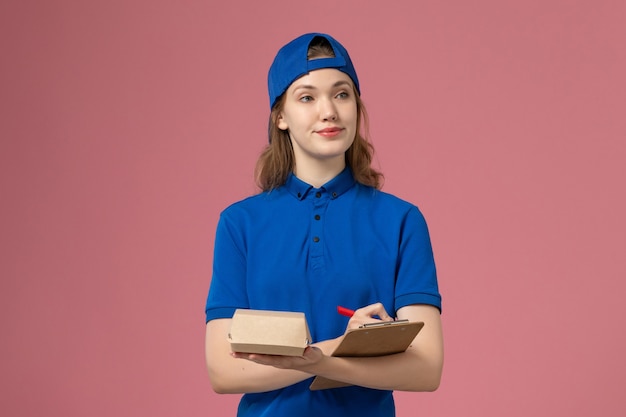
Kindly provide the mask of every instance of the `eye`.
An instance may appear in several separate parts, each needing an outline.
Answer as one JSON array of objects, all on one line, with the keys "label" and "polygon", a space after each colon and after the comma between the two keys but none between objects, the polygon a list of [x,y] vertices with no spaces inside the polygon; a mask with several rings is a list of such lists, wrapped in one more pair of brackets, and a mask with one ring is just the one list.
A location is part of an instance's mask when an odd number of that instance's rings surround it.
[{"label": "eye", "polygon": [[299,101],[304,103],[309,102],[313,100],[313,97],[309,95],[305,95],[303,96],[302,96],[298,99]]},{"label": "eye", "polygon": [[335,96],[337,97],[335,98],[341,99],[345,99],[349,97],[349,94],[346,92],[341,92]]}]

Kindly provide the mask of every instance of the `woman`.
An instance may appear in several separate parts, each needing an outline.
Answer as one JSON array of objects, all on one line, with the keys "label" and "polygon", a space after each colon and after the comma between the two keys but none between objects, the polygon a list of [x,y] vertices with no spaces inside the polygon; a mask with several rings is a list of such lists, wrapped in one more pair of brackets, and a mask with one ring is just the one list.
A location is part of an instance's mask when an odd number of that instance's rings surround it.
[{"label": "woman", "polygon": [[[441,301],[427,226],[417,207],[379,190],[382,176],[371,167],[373,148],[361,132],[366,118],[357,75],[346,49],[327,34],[312,33],[298,37],[280,49],[270,69],[268,79],[270,101],[269,144],[257,163],[257,181],[263,192],[229,206],[221,215],[216,234],[213,275],[206,308],[206,360],[213,389],[219,393],[243,393],[238,416],[395,416],[392,390],[433,391],[439,386],[443,362],[443,345],[440,318]],[[231,353],[227,337],[233,312],[238,308],[305,312],[313,341],[301,357]],[[373,358],[340,358],[330,356],[346,331],[370,322],[398,320],[424,321],[426,325],[405,353]],[[317,391],[308,390],[312,378],[317,375],[352,384],[348,387]],[[350,319],[337,315],[338,304],[357,310]]]}]

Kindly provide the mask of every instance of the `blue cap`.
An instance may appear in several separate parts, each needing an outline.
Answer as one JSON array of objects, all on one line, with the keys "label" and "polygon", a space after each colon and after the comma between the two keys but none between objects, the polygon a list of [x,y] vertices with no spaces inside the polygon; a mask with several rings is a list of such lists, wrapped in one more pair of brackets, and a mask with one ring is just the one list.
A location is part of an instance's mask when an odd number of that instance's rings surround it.
[{"label": "blue cap", "polygon": [[[288,88],[294,81],[314,70],[326,68],[334,68],[347,74],[352,80],[360,95],[360,89],[357,75],[347,51],[341,44],[329,35],[320,33],[308,33],[293,40],[281,48],[278,52],[269,70],[268,79],[268,87],[270,103],[270,108],[272,108],[277,100]],[[336,57],[308,60],[307,57],[309,46],[315,37],[321,37],[327,40],[330,44]]]}]

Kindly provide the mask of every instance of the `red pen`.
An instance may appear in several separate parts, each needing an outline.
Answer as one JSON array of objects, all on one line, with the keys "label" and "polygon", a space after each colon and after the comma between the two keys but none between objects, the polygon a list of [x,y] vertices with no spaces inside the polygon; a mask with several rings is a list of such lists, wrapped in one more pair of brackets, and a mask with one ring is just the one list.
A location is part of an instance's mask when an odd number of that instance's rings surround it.
[{"label": "red pen", "polygon": [[347,308],[341,306],[337,306],[337,312],[342,315],[347,317],[351,317],[355,314],[354,310],[351,310]]}]

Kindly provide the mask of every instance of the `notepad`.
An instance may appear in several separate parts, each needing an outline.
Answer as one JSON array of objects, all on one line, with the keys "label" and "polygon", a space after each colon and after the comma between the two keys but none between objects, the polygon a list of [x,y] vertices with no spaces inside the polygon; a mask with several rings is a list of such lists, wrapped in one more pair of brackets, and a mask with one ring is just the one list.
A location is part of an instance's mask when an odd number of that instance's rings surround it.
[{"label": "notepad", "polygon": [[[424,322],[385,322],[356,329],[348,330],[340,344],[331,355],[335,357],[371,357],[389,355],[404,352],[409,346],[424,325]],[[318,390],[343,387],[353,385],[351,384],[337,381],[317,376],[310,385],[310,390]]]}]

